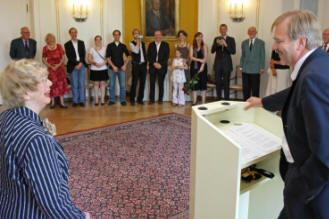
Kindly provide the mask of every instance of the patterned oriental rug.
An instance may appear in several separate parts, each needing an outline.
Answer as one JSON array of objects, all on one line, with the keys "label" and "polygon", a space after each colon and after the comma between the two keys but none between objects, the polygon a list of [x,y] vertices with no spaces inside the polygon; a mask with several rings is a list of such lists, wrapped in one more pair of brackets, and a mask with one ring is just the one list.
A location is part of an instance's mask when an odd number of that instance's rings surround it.
[{"label": "patterned oriental rug", "polygon": [[190,138],[191,126],[190,118],[176,114],[169,114],[156,117],[114,125],[81,132],[62,135],[56,137],[63,146],[68,158],[70,175],[69,182],[72,200],[79,208],[90,213],[97,218],[176,218],[187,212],[189,201]]}]

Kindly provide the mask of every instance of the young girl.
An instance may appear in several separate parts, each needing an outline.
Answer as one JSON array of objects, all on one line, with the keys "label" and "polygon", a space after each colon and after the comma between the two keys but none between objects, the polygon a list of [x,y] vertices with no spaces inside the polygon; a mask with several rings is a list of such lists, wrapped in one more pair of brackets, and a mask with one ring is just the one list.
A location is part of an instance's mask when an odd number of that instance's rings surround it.
[{"label": "young girl", "polygon": [[177,49],[175,52],[175,58],[173,59],[172,66],[171,66],[173,70],[172,76],[173,86],[173,105],[177,105],[178,104],[182,106],[186,105],[185,104],[184,93],[183,88],[186,81],[184,69],[188,69],[188,67],[186,63],[186,60],[181,57],[182,56],[181,51]]}]

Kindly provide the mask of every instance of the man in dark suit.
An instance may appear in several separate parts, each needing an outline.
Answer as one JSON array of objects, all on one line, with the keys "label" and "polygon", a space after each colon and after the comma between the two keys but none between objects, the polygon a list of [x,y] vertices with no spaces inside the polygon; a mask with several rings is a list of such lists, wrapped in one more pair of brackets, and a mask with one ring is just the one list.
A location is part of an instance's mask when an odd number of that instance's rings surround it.
[{"label": "man in dark suit", "polygon": [[152,0],[152,8],[147,11],[146,14],[146,32],[147,36],[150,36],[154,34],[154,31],[159,30],[165,35],[173,35],[173,29],[169,18],[165,12],[161,8],[161,4],[160,0]]},{"label": "man in dark suit", "polygon": [[221,24],[219,29],[221,36],[215,38],[212,46],[211,53],[216,53],[215,61],[214,65],[215,75],[215,79],[217,95],[217,100],[222,100],[222,83],[224,86],[224,98],[229,101],[230,91],[230,75],[233,69],[233,67],[231,55],[234,55],[236,51],[235,39],[233,37],[227,36],[227,24]]},{"label": "man in dark suit", "polygon": [[21,37],[13,40],[11,41],[10,50],[10,57],[15,60],[26,58],[27,59],[34,59],[36,54],[36,46],[37,44],[35,40],[30,38],[30,31],[28,27],[22,27],[21,30]]},{"label": "man in dark suit", "polygon": [[329,51],[329,29],[325,29],[322,34],[323,45],[322,46],[323,50],[328,53]]},{"label": "man in dark suit", "polygon": [[136,87],[139,80],[139,90],[137,100],[138,103],[142,105],[145,103],[143,101],[144,97],[144,93],[146,76],[147,68],[147,59],[145,43],[142,41],[141,37],[140,32],[138,29],[134,29],[132,33],[134,38],[134,40],[130,42],[130,46],[132,57],[132,84],[130,92],[130,99],[131,105],[135,105],[136,91]]},{"label": "man in dark suit", "polygon": [[73,27],[69,29],[69,33],[72,39],[64,44],[66,55],[68,60],[67,65],[67,72],[69,72],[71,76],[71,80],[73,99],[73,107],[79,106],[84,106],[85,92],[85,77],[86,69],[87,65],[85,59],[86,50],[85,49],[85,45],[83,41],[77,39],[77,29]]},{"label": "man in dark suit", "polygon": [[160,30],[158,30],[154,32],[155,41],[149,44],[147,55],[149,63],[150,83],[150,104],[153,104],[155,101],[155,81],[158,77],[159,95],[158,101],[161,105],[163,103],[164,83],[165,77],[167,72],[168,66],[169,52],[170,54],[169,44],[166,42],[162,41],[162,34]]},{"label": "man in dark suit", "polygon": [[291,76],[293,81],[292,87],[263,99],[255,98],[254,97],[249,99],[250,104],[246,108],[253,106],[271,106],[278,109],[282,109],[282,118],[284,130],[284,138],[282,146],[283,151],[282,156],[285,161],[287,168],[283,175],[285,184],[284,193],[284,207],[278,219],[329,218],[329,210],[328,206],[329,194],[329,137],[328,133],[329,127],[329,76],[327,69],[329,69],[329,56],[320,48],[321,44],[321,33],[317,19],[311,12],[303,11],[291,11],[285,13],[277,18],[271,27],[274,31],[274,40],[273,49],[277,50],[283,63],[291,66],[294,70]]}]

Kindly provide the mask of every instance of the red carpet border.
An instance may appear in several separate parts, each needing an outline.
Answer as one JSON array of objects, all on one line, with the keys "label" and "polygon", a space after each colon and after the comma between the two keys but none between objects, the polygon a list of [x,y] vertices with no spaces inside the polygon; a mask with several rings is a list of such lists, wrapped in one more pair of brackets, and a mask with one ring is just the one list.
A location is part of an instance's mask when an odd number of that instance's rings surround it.
[{"label": "red carpet border", "polygon": [[69,182],[72,200],[81,210],[90,212],[98,218],[167,218],[187,212],[189,199],[189,185],[191,122],[188,117],[176,114],[169,114],[151,118],[75,133],[60,136],[56,137],[63,146],[68,158],[70,175]]}]

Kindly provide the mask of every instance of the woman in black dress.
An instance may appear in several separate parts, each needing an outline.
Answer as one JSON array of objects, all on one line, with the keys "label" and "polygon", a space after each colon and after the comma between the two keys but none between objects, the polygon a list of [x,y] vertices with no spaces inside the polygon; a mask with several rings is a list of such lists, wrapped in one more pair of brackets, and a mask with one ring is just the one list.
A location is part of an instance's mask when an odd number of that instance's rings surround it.
[{"label": "woman in black dress", "polygon": [[204,104],[206,100],[207,80],[207,65],[206,61],[208,56],[208,46],[204,43],[203,39],[203,35],[200,31],[194,35],[193,45],[190,46],[189,53],[190,60],[192,61],[190,67],[191,79],[196,74],[198,74],[198,83],[192,87],[193,92],[192,93],[193,97],[193,101],[192,105],[196,105],[197,103],[197,91],[199,90],[201,91],[202,99],[202,104]]}]

